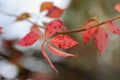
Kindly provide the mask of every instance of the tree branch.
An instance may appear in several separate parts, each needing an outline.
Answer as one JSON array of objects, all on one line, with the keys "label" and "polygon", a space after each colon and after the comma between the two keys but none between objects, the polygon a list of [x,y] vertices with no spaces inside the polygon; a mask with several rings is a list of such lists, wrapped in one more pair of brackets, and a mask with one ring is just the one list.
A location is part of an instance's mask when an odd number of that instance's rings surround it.
[{"label": "tree branch", "polygon": [[[75,33],[85,31],[92,28],[97,27],[98,27],[107,23],[107,22],[114,21],[120,19],[120,15],[117,16],[112,18],[104,21],[100,23],[97,24],[97,25],[86,27],[88,28],[83,28],[83,27],[79,29],[71,30],[67,30],[59,31],[58,34],[63,33]],[[9,16],[18,18],[19,16],[9,13],[5,12],[1,10],[0,9],[0,13],[4,14]],[[44,29],[45,28],[33,22],[28,19],[24,19],[27,21],[32,24]]]},{"label": "tree branch", "polygon": [[82,28],[74,30],[69,30],[59,31],[58,34],[63,33],[75,33],[85,31],[92,28],[96,27],[100,27],[100,26],[105,24],[111,21],[114,21],[120,19],[120,15],[115,17],[114,17],[110,19],[104,21],[96,25],[87,27],[88,28]]}]

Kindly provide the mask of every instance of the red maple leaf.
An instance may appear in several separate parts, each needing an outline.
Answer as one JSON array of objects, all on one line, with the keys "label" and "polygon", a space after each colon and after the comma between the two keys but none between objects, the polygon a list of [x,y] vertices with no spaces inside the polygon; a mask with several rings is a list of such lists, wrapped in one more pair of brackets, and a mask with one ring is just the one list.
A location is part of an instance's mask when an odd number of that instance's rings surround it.
[{"label": "red maple leaf", "polygon": [[52,63],[48,56],[47,55],[46,51],[44,49],[44,42],[41,47],[42,54],[46,60],[47,60],[53,69],[58,73],[58,71]]},{"label": "red maple leaf", "polygon": [[40,10],[41,9],[40,11],[47,10],[48,10],[48,14],[46,16],[53,18],[57,18],[61,17],[62,13],[63,15],[64,10],[59,8],[55,6],[54,5],[52,2],[46,2],[42,3]]},{"label": "red maple leaf", "polygon": [[107,45],[108,41],[108,35],[104,29],[105,28],[99,27],[98,28],[94,36],[94,40],[97,47],[101,54],[101,56],[103,52]]},{"label": "red maple leaf", "polygon": [[67,49],[72,47],[78,44],[78,42],[76,41],[68,35],[64,34],[60,34],[56,36],[51,39],[50,42],[56,46],[57,47],[63,49]]},{"label": "red maple leaf", "polygon": [[66,57],[70,56],[76,58],[76,56],[72,54],[67,53],[57,49],[49,45],[48,46],[49,50],[55,54],[62,57]]},{"label": "red maple leaf", "polygon": [[51,22],[47,24],[45,32],[47,38],[48,37],[53,35],[62,27],[63,23],[59,20],[53,20],[55,21],[51,21]]},{"label": "red maple leaf", "polygon": [[32,32],[30,32],[24,37],[19,41],[18,42],[19,45],[24,46],[29,46],[33,44],[39,39],[42,37],[40,36],[36,33],[31,31]]},{"label": "red maple leaf", "polygon": [[54,6],[50,8],[48,13],[47,16],[53,18],[57,18],[61,17],[62,13],[63,15],[64,10],[59,8],[55,6]]},{"label": "red maple leaf", "polygon": [[[89,42],[88,41],[92,38],[95,33],[97,29],[96,27],[94,28],[93,28],[83,31],[82,34],[83,40],[85,44]],[[94,21],[89,21],[91,22],[86,22],[86,24],[82,27],[87,28],[88,28],[88,27],[96,25],[96,22]]]},{"label": "red maple leaf", "polygon": [[107,26],[110,31],[115,34],[120,34],[120,28],[112,21],[108,22],[107,21],[107,25],[109,26]]}]

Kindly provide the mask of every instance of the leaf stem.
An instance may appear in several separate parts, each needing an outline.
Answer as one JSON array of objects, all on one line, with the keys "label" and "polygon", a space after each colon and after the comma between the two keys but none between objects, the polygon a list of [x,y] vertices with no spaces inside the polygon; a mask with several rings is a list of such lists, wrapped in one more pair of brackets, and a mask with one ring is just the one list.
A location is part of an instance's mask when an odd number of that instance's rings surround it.
[{"label": "leaf stem", "polygon": [[96,27],[100,27],[102,25],[106,24],[107,22],[114,21],[120,19],[120,15],[117,16],[112,18],[104,21],[93,26],[90,26],[86,28],[81,27],[83,28],[73,30],[69,30],[59,31],[58,34],[67,33],[75,33],[85,31],[92,28]]}]

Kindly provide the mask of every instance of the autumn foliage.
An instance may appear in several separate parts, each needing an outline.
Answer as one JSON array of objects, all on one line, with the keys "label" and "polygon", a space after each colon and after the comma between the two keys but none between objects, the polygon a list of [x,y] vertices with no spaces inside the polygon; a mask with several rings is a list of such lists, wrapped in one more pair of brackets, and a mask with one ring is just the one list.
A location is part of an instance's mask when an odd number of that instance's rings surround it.
[{"label": "autumn foliage", "polygon": [[[42,53],[42,54],[44,57],[49,63],[53,69],[57,72],[59,72],[58,71],[52,63],[48,56],[47,55],[45,50],[45,46],[43,45],[47,45],[48,48],[52,53],[62,57],[71,57],[76,58],[75,54],[67,53],[62,49],[68,49],[78,45],[79,44],[78,41],[74,40],[70,35],[66,34],[66,31],[70,33],[72,31],[68,29],[67,28],[64,24],[59,18],[60,18],[64,10],[61,9],[55,6],[54,6],[52,2],[46,2],[42,4],[40,12],[41,11],[48,10],[48,14],[45,16],[51,17],[56,19],[47,24],[44,28],[44,33],[41,32],[37,25],[33,25],[30,32],[24,37],[20,40],[18,41],[18,45],[25,46],[30,46],[34,44],[37,40],[41,40],[43,41],[41,49]],[[97,19],[91,19],[93,18],[89,19],[88,19],[80,30],[83,29],[83,31],[78,31],[82,33],[82,37],[85,44],[87,44],[93,37],[97,48],[101,56],[105,49],[108,43],[109,37],[108,33],[105,31],[107,30],[115,34],[120,34],[120,29],[116,24],[113,19],[109,20],[104,23],[106,27],[102,26],[104,24],[102,24],[97,21]],[[23,14],[17,18],[17,20],[21,20],[29,18],[31,16],[27,13],[25,13]],[[116,11],[120,12],[120,5],[118,2],[115,7]],[[0,28],[0,33],[1,31],[1,26]]]}]

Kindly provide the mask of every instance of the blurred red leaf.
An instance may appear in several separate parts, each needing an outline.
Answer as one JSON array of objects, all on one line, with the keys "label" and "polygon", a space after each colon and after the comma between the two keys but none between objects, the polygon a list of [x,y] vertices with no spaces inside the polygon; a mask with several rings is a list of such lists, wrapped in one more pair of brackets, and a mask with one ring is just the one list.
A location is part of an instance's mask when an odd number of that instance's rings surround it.
[{"label": "blurred red leaf", "polygon": [[33,32],[29,32],[28,34],[19,41],[18,42],[19,45],[24,46],[29,46],[33,44],[39,39],[40,39],[40,37],[37,33]]},{"label": "blurred red leaf", "polygon": [[119,12],[120,12],[120,3],[117,3],[115,6],[115,10]]},{"label": "blurred red leaf", "polygon": [[62,26],[64,24],[59,20],[53,20],[55,21],[51,21],[46,27],[45,33],[47,37],[54,35]]},{"label": "blurred red leaf", "polygon": [[104,29],[105,28],[99,27],[98,28],[95,35],[94,36],[94,40],[97,47],[100,52],[100,54],[101,56],[103,52],[107,45],[108,41],[108,35]]},{"label": "blurred red leaf", "polygon": [[60,73],[58,71],[52,63],[48,56],[47,56],[46,52],[44,48],[44,44],[42,44],[41,48],[42,54],[46,60],[47,60],[53,69],[58,73]]},{"label": "blurred red leaf", "polygon": [[57,18],[61,17],[62,13],[63,15],[64,10],[59,8],[55,6],[54,6],[50,8],[48,13],[47,16],[53,18]]},{"label": "blurred red leaf", "polygon": [[63,49],[67,49],[72,47],[78,44],[78,42],[76,41],[68,35],[64,34],[60,34],[56,36],[51,39],[50,42],[52,43],[57,47]]},{"label": "blurred red leaf", "polygon": [[48,46],[49,50],[55,54],[62,57],[66,57],[71,56],[72,57],[77,58],[75,55],[64,52],[53,47],[49,45]]},{"label": "blurred red leaf", "polygon": [[0,35],[2,32],[3,28],[1,26],[0,29]]},{"label": "blurred red leaf", "polygon": [[42,3],[40,10],[40,11],[47,10],[48,10],[48,14],[46,16],[53,18],[57,18],[61,17],[62,13],[63,15],[64,10],[59,8],[55,6],[54,6],[52,2],[46,2]]},{"label": "blurred red leaf", "polygon": [[[82,34],[83,40],[86,45],[88,42],[92,37],[95,33],[97,29],[96,27],[94,28],[93,28],[83,31]],[[86,22],[86,24],[82,27],[87,28],[88,28],[88,27],[96,25],[96,22],[94,21],[89,21],[91,22]]]},{"label": "blurred red leaf", "polygon": [[112,21],[111,21],[106,24],[109,26],[107,26],[109,30],[113,33],[118,34],[120,34],[120,28]]}]

